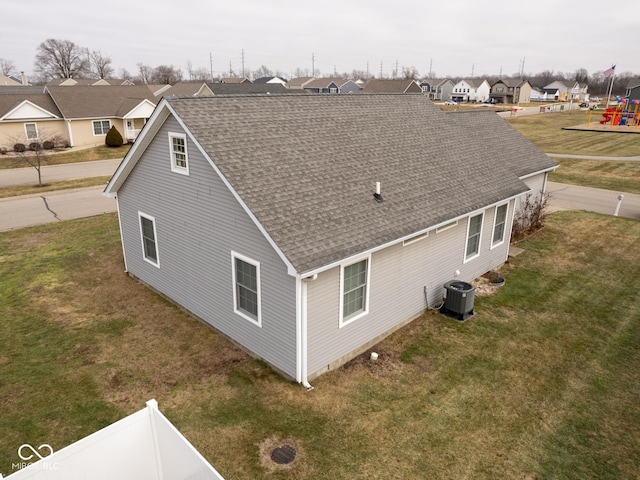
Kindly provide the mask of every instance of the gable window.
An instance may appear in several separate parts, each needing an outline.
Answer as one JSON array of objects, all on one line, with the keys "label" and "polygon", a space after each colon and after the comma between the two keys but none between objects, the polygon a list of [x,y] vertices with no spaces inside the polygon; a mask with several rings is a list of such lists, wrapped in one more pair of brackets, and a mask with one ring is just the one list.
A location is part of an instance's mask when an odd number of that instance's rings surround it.
[{"label": "gable window", "polygon": [[174,172],[188,175],[189,171],[188,166],[188,158],[186,140],[186,134],[169,133],[169,138],[171,161],[171,170]]},{"label": "gable window", "polygon": [[37,125],[34,123],[25,123],[24,125],[25,127],[26,137],[28,141],[37,141],[39,138],[38,134]]},{"label": "gable window", "polygon": [[109,130],[111,127],[111,121],[109,120],[96,120],[98,121],[93,121],[93,130],[94,136],[97,136],[106,135]]},{"label": "gable window", "polygon": [[239,254],[232,252],[233,268],[232,272],[234,291],[233,297],[234,301],[234,311],[238,314],[261,327],[261,309],[260,305],[261,301],[260,284],[260,264],[257,262]]},{"label": "gable window", "polygon": [[507,212],[508,205],[504,204],[497,207],[495,213],[492,242],[492,248],[504,242]]},{"label": "gable window", "polygon": [[470,217],[468,225],[467,242],[465,256],[465,261],[472,259],[479,255],[480,249],[480,243],[483,217],[483,213]]},{"label": "gable window", "polygon": [[139,212],[140,225],[142,245],[143,257],[147,262],[159,268],[159,258],[157,244],[157,235],[155,218]]},{"label": "gable window", "polygon": [[370,259],[366,258],[355,263],[341,267],[341,276],[340,280],[341,286],[340,319],[341,327],[368,313],[369,269],[369,263]]}]

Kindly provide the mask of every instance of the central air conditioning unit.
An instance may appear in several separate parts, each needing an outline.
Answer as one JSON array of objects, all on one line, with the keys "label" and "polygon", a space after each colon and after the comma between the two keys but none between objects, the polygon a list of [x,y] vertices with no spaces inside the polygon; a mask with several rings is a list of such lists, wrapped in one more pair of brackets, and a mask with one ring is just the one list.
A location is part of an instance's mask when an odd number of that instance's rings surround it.
[{"label": "central air conditioning unit", "polygon": [[469,283],[457,280],[452,280],[444,284],[445,294],[445,300],[441,312],[458,320],[463,321],[474,315],[474,297],[475,287]]}]

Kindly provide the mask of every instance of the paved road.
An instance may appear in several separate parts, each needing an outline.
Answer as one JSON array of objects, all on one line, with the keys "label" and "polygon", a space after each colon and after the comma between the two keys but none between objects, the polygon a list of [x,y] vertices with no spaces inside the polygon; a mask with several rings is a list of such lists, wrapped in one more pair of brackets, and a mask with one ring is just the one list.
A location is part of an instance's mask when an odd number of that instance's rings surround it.
[{"label": "paved road", "polygon": [[[49,165],[43,166],[41,170],[43,183],[78,179],[101,176],[112,176],[122,159],[111,159],[98,161],[71,163],[73,164]],[[30,167],[26,168],[4,169],[0,170],[0,188],[12,186],[37,184],[37,173],[35,169]]]},{"label": "paved road", "polygon": [[[584,210],[607,214],[614,214],[618,201],[618,197],[621,193],[607,190],[577,186],[552,182],[547,182],[547,190],[550,194],[550,211],[573,210]],[[640,195],[636,194],[622,193],[624,195],[619,212],[619,216],[640,219]]]},{"label": "paved road", "polygon": [[91,187],[65,190],[0,199],[0,231],[3,231],[48,223],[97,215],[116,211],[116,202],[114,198],[108,198],[102,195],[105,186]]}]

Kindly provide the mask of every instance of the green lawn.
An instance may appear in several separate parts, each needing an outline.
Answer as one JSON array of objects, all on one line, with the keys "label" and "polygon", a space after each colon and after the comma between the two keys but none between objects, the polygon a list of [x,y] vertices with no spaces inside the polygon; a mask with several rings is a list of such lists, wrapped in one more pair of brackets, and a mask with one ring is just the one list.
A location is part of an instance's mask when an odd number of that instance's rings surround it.
[{"label": "green lawn", "polygon": [[563,127],[570,127],[587,123],[589,112],[585,111],[574,111],[522,116],[507,120],[511,125],[545,152],[552,153],[616,156],[640,156],[640,134],[563,130]]},{"label": "green lawn", "polygon": [[[494,295],[476,298],[476,315],[463,324],[430,311],[375,347],[380,359],[372,364],[366,354],[315,380],[312,392],[285,380],[216,333],[124,274],[117,217],[106,215],[0,234],[0,336],[0,472],[9,475],[20,445],[50,443],[56,450],[141,408],[150,397],[206,458],[228,479],[366,479],[370,478],[435,479],[635,479],[640,463],[640,294],[639,221],[617,217],[565,212],[550,216],[545,229],[519,245],[526,251],[501,270],[508,281]],[[288,471],[265,461],[260,448],[287,441],[300,452]]]},{"label": "green lawn", "polygon": [[557,170],[549,175],[549,180],[562,183],[612,190],[622,192],[640,194],[640,161],[602,161],[565,158],[553,158],[560,166]]}]

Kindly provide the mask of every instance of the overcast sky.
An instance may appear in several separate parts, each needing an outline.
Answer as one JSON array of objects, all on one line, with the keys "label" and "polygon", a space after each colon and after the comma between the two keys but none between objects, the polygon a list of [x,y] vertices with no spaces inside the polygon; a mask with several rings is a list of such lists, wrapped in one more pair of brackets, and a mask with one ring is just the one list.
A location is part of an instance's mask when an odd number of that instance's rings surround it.
[{"label": "overcast sky", "polygon": [[235,72],[241,73],[243,52],[245,71],[255,70],[262,65],[290,76],[297,67],[311,70],[313,55],[316,67],[323,75],[369,69],[373,75],[391,75],[395,66],[414,66],[423,77],[431,70],[438,76],[457,76],[511,74],[520,71],[524,59],[524,73],[535,73],[547,70],[571,72],[583,67],[591,74],[617,64],[616,71],[640,73],[640,0],[558,0],[547,2],[456,0],[450,1],[420,0],[349,0],[341,2],[301,2],[277,0],[184,0],[169,2],[142,0],[96,2],[77,0],[4,0],[0,9],[0,58],[13,61],[17,70],[32,74],[38,44],[49,38],[67,40],[110,57],[117,73],[123,67],[135,76],[139,62],[149,66],[172,65],[186,73],[186,63],[209,70],[211,57],[215,76],[228,73],[230,63]]}]

